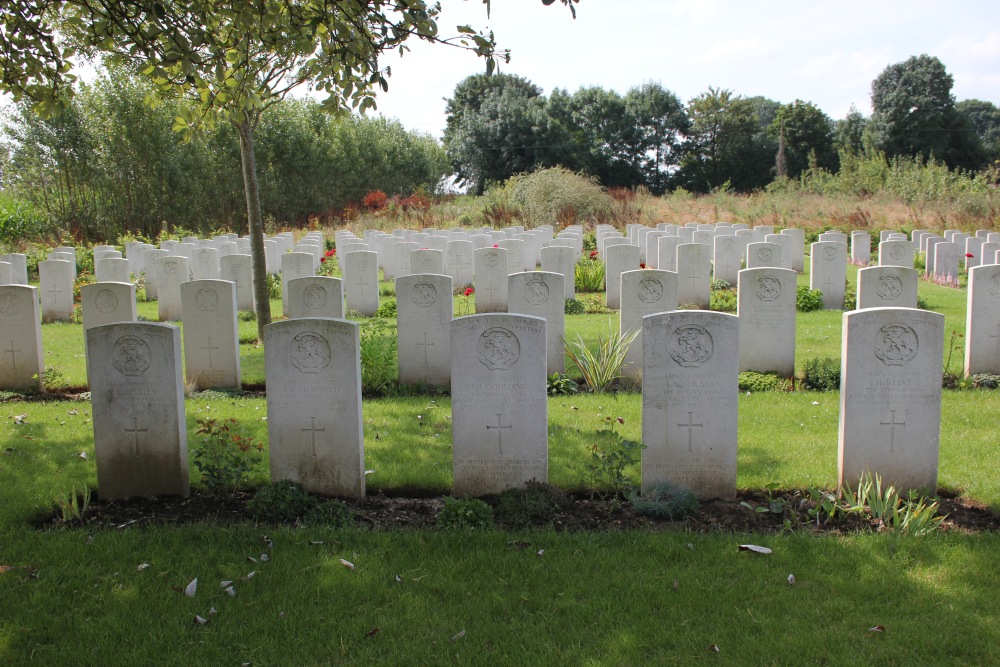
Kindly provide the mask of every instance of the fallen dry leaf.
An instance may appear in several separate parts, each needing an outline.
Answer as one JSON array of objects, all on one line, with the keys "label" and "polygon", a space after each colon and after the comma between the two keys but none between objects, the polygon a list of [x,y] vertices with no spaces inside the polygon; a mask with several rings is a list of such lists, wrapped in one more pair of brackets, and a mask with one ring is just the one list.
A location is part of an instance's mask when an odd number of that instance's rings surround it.
[{"label": "fallen dry leaf", "polygon": [[88,460],[88,456],[86,452],[84,451],[79,454],[79,458],[80,458],[84,460]]},{"label": "fallen dry leaf", "polygon": [[719,647],[715,644],[713,644],[708,647],[710,651],[718,653],[720,651]]},{"label": "fallen dry leaf", "polygon": [[150,568],[150,564],[148,563],[141,563],[137,568],[138,571],[143,571]]},{"label": "fallen dry leaf", "polygon": [[367,638],[368,637],[373,637],[379,633],[380,629],[379,627],[374,627],[366,633]]},{"label": "fallen dry leaf", "polygon": [[197,587],[197,577],[188,584],[183,593],[188,597],[194,597],[196,593]]},{"label": "fallen dry leaf", "polygon": [[450,640],[454,642],[461,638],[465,636],[466,632],[464,629],[463,629],[451,638],[452,639]]},{"label": "fallen dry leaf", "polygon": [[235,597],[236,593],[234,587],[230,585],[224,589],[227,594],[232,597]]},{"label": "fallen dry leaf", "polygon": [[543,556],[544,554],[544,549],[539,549],[536,555],[539,556]]},{"label": "fallen dry leaf", "polygon": [[266,562],[270,560],[268,554],[264,553],[263,555],[262,553],[259,560],[262,562]]},{"label": "fallen dry leaf", "polygon": [[764,554],[771,554],[773,551],[769,548],[756,545],[748,544],[739,544],[739,550],[746,551],[750,551],[755,553]]},{"label": "fallen dry leaf", "polygon": [[224,589],[232,585],[233,581],[229,580],[225,580],[220,582],[220,588]]},{"label": "fallen dry leaf", "polygon": [[262,538],[264,542],[269,549],[274,547],[273,546],[273,541],[269,536],[265,535]]},{"label": "fallen dry leaf", "polygon": [[322,545],[325,543],[322,541],[309,541],[309,544],[312,545]]},{"label": "fallen dry leaf", "polygon": [[341,558],[340,563],[350,570],[354,570],[355,568],[354,564],[349,561],[346,560]]},{"label": "fallen dry leaf", "polygon": [[248,581],[254,577],[256,573],[256,571],[250,571],[247,576],[240,578],[244,581]]},{"label": "fallen dry leaf", "polygon": [[868,629],[869,632],[882,633],[886,632],[886,630],[884,626],[880,625],[876,625]]},{"label": "fallen dry leaf", "polygon": [[794,586],[795,584],[795,578],[793,574],[789,574],[787,579],[790,586]]},{"label": "fallen dry leaf", "polygon": [[24,424],[28,416],[27,414],[23,414],[19,415],[15,415],[14,418],[14,423],[17,424]]},{"label": "fallen dry leaf", "polygon": [[674,579],[673,582],[672,586],[674,590],[678,590],[679,588],[679,583],[677,579]]},{"label": "fallen dry leaf", "polygon": [[208,623],[208,619],[206,619],[200,616],[201,615],[196,615],[193,621],[195,625],[204,625]]}]

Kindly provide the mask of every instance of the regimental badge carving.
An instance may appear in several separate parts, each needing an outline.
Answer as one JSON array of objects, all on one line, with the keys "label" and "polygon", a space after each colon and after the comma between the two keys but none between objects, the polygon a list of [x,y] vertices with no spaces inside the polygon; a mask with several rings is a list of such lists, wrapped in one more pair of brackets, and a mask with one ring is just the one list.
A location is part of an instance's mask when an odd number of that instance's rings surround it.
[{"label": "regimental badge carving", "polygon": [[492,252],[485,254],[483,261],[486,266],[492,268],[497,266],[499,262],[499,257],[498,253]]},{"label": "regimental badge carving", "polygon": [[889,323],[880,328],[875,337],[874,352],[876,357],[887,366],[904,366],[916,356],[919,346],[917,334],[910,326],[902,323]]},{"label": "regimental badge carving", "polygon": [[710,359],[713,353],[713,340],[711,335],[705,328],[698,325],[689,324],[680,327],[674,331],[668,344],[668,352],[672,359],[682,367],[698,367]]},{"label": "regimental badge carving", "polygon": [[888,301],[894,301],[902,294],[903,288],[902,282],[900,278],[894,275],[883,275],[879,281],[879,286],[876,293],[882,299]]},{"label": "regimental badge carving", "polygon": [[218,307],[219,301],[217,293],[211,289],[205,288],[198,291],[195,296],[195,300],[196,306],[200,311],[207,312],[215,311]]},{"label": "regimental badge carving", "polygon": [[545,303],[549,297],[549,287],[541,280],[531,280],[525,284],[524,293],[524,297],[527,302],[533,305],[539,305]]},{"label": "regimental badge carving", "polygon": [[506,370],[518,361],[520,353],[520,343],[515,334],[506,328],[494,327],[484,332],[480,337],[477,347],[478,359],[485,367],[491,370]]},{"label": "regimental badge carving", "polygon": [[331,360],[331,352],[329,344],[320,334],[313,332],[302,332],[294,337],[289,346],[288,354],[291,365],[302,373],[314,374],[319,372],[324,368],[328,366]]},{"label": "regimental badge carving", "polygon": [[303,292],[303,304],[310,309],[319,309],[326,305],[327,301],[327,294],[325,289],[321,285],[314,284],[306,286]]},{"label": "regimental badge carving", "polygon": [[97,309],[101,312],[106,314],[114,312],[117,308],[118,304],[118,298],[110,289],[102,289],[96,294],[94,302]]},{"label": "regimental badge carving", "polygon": [[761,276],[758,280],[755,290],[755,294],[759,300],[769,302],[773,301],[779,297],[781,293],[781,281],[773,276]]},{"label": "regimental badge carving", "polygon": [[199,253],[199,262],[202,267],[207,268],[209,267],[211,256],[208,251],[203,251]]},{"label": "regimental badge carving", "polygon": [[832,247],[825,247],[822,252],[824,261],[834,261],[837,257],[837,250]]},{"label": "regimental badge carving", "polygon": [[8,292],[0,295],[0,314],[10,317],[17,314],[20,309],[18,298],[13,294]]},{"label": "regimental badge carving", "polygon": [[175,261],[165,261],[163,267],[164,265],[164,272],[168,275],[173,276],[177,274],[179,270],[178,263]]},{"label": "regimental badge carving", "polygon": [[428,307],[434,304],[437,299],[437,292],[436,288],[433,284],[426,282],[419,282],[414,285],[411,301],[419,307]]},{"label": "regimental badge carving", "polygon": [[735,240],[728,236],[716,237],[716,247],[721,250],[728,252],[734,250],[735,244]]},{"label": "regimental badge carving", "polygon": [[662,284],[657,279],[643,279],[638,283],[637,294],[639,300],[645,303],[655,303],[661,299],[663,292]]},{"label": "regimental badge carving", "polygon": [[889,247],[888,253],[890,257],[894,260],[901,260],[904,255],[905,251],[902,245],[894,244]]},{"label": "regimental badge carving", "polygon": [[125,335],[116,340],[112,348],[112,365],[124,376],[140,376],[149,368],[151,361],[151,352],[148,345],[142,338],[132,335]]},{"label": "regimental badge carving", "polygon": [[[996,273],[991,277],[990,282],[990,294],[996,298],[1000,298],[1000,273]],[[2,306],[0,306],[0,312],[2,312]]]},{"label": "regimental badge carving", "polygon": [[765,247],[758,249],[758,257],[760,261],[766,262],[770,262],[773,257],[773,249]]}]

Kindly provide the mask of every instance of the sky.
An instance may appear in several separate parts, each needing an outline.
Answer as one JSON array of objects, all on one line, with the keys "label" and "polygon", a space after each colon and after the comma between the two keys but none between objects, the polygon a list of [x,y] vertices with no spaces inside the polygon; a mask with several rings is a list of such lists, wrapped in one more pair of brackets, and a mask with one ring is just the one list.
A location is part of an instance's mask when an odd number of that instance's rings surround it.
[{"label": "sky", "polygon": [[[645,82],[657,82],[686,102],[713,86],[745,96],[761,95],[785,104],[798,99],[814,103],[836,120],[845,117],[852,105],[870,116],[870,83],[889,65],[925,53],[941,60],[954,79],[953,94],[957,101],[976,97],[1000,105],[1000,2],[903,0],[580,0],[575,21],[560,2],[547,7],[538,0],[493,0],[489,19],[481,0],[441,0],[442,10],[438,23],[441,36],[454,36],[456,24],[494,30],[499,48],[511,50],[511,60],[500,71],[525,77],[549,94],[555,87],[574,91],[583,86],[597,86],[622,93]],[[407,128],[440,137],[445,124],[445,101],[464,77],[485,71],[481,58],[446,46],[415,43],[407,55],[387,54],[382,64],[392,67],[388,93],[378,94],[378,113],[397,119]]]}]

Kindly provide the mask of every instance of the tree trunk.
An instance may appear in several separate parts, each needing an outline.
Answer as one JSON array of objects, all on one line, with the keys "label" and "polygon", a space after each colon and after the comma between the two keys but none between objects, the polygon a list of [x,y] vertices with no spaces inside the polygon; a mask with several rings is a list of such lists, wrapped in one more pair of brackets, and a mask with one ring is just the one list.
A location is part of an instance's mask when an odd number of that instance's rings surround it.
[{"label": "tree trunk", "polygon": [[258,339],[263,340],[263,328],[271,322],[270,305],[268,295],[264,245],[264,235],[253,141],[253,125],[247,120],[234,125],[240,137],[241,159],[247,204],[248,225],[251,247],[253,283],[258,334]]}]

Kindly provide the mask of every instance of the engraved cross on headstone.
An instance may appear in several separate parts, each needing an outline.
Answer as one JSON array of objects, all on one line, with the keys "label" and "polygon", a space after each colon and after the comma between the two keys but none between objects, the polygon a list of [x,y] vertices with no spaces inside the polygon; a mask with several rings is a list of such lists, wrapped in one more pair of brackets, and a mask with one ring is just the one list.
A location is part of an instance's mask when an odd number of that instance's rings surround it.
[{"label": "engraved cross on headstone", "polygon": [[453,271],[464,269],[469,266],[469,262],[465,260],[465,257],[463,253],[459,252],[452,260],[451,267]]},{"label": "engraved cross on headstone", "polygon": [[355,285],[359,287],[366,287],[370,285],[365,281],[365,271],[359,271],[358,276],[359,280],[355,282]]},{"label": "engraved cross on headstone", "polygon": [[54,305],[57,299],[56,294],[61,293],[63,290],[58,289],[54,284],[48,291],[51,296],[51,301]]},{"label": "engraved cross on headstone", "polygon": [[217,346],[211,346],[211,337],[208,337],[208,341],[206,346],[201,347],[202,350],[207,350],[208,354],[209,367],[213,369],[212,354],[212,350],[217,350],[220,348]]},{"label": "engraved cross on headstone", "polygon": [[10,354],[11,360],[12,370],[16,370],[16,359],[15,354],[22,351],[19,349],[15,349],[13,344],[13,340],[11,338],[10,344],[10,348],[4,351],[5,354]]},{"label": "engraved cross on headstone", "polygon": [[315,417],[310,417],[311,423],[310,428],[302,427],[301,432],[310,432],[311,436],[311,442],[313,450],[313,456],[316,457],[318,456],[316,448],[316,432],[325,432],[325,428],[315,428]]},{"label": "engraved cross on headstone", "polygon": [[138,440],[138,434],[142,432],[148,432],[147,428],[139,429],[137,424],[138,418],[134,416],[132,417],[133,425],[132,429],[125,428],[123,432],[132,434],[133,438],[134,452],[135,457],[139,455]]},{"label": "engraved cross on headstone", "polygon": [[832,288],[836,286],[836,281],[831,277],[833,276],[828,276],[824,282],[823,281],[823,286],[828,292],[832,290]]},{"label": "engraved cross on headstone", "polygon": [[425,367],[428,363],[428,352],[427,348],[436,345],[432,342],[428,344],[427,339],[428,334],[425,331],[423,335],[424,341],[416,343],[416,347],[422,347],[424,354],[424,361]]},{"label": "engraved cross on headstone", "polygon": [[695,266],[691,266],[687,279],[691,281],[691,288],[693,289],[695,286],[695,281],[701,279],[700,274]]},{"label": "engraved cross on headstone", "polygon": [[693,429],[696,428],[703,429],[703,423],[693,423],[693,411],[687,411],[688,419],[688,424],[681,423],[677,423],[678,428],[679,427],[688,429],[688,451],[693,453]]},{"label": "engraved cross on headstone", "polygon": [[512,425],[502,425],[502,413],[497,413],[497,426],[486,425],[487,430],[497,430],[497,436],[498,454],[502,456],[502,430],[512,430]]},{"label": "engraved cross on headstone", "polygon": [[494,286],[494,282],[491,280],[488,287],[481,290],[481,291],[489,293],[489,301],[492,302],[495,300],[494,294],[498,289]]},{"label": "engraved cross on headstone", "polygon": [[895,436],[895,430],[896,426],[901,426],[905,427],[905,420],[901,421],[896,421],[896,409],[891,409],[887,411],[890,413],[890,417],[889,421],[880,421],[881,425],[890,427],[890,451],[894,452]]}]

